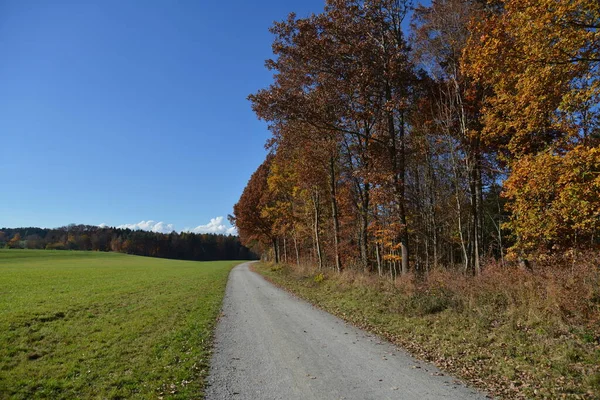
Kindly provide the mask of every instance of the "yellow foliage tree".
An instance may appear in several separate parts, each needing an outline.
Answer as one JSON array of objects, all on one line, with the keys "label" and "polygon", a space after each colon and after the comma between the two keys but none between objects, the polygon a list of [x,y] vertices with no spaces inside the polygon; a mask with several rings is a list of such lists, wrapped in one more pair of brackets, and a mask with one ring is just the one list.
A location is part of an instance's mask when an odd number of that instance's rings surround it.
[{"label": "yellow foliage tree", "polygon": [[510,224],[517,241],[515,249],[524,250],[592,245],[600,227],[600,184],[598,177],[600,162],[600,72],[600,2],[593,0],[556,1],[552,0],[505,0],[494,2],[486,18],[475,26],[463,58],[464,68],[490,92],[482,112],[483,138],[488,145],[498,149],[510,173],[505,185],[505,194],[511,201],[508,206],[512,212]]},{"label": "yellow foliage tree", "polygon": [[588,144],[598,139],[600,124],[598,105],[600,101],[600,2],[593,0],[558,1],[552,0],[505,0],[500,2],[499,12],[497,7],[480,23],[476,25],[463,58],[466,71],[479,80],[492,92],[488,97],[483,111],[484,139],[490,144],[495,144],[508,153],[505,161],[545,150],[548,146],[565,147],[581,142]]},{"label": "yellow foliage tree", "polygon": [[575,246],[590,246],[600,231],[600,148],[590,148],[578,146],[564,155],[549,152],[545,152],[532,156],[524,156],[515,163],[512,174],[505,184],[506,195],[512,200],[508,206],[512,213],[511,221],[507,224],[519,240],[519,247],[523,250],[553,250]]},{"label": "yellow foliage tree", "polygon": [[20,248],[21,246],[21,237],[20,233],[16,233],[12,239],[8,242],[8,247],[11,248]]}]

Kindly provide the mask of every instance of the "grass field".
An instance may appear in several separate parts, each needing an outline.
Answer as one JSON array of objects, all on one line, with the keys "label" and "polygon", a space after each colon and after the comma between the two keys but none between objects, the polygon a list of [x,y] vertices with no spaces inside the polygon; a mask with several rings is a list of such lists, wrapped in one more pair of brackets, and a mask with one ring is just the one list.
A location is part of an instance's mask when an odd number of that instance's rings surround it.
[{"label": "grass field", "polygon": [[0,250],[0,398],[28,399],[33,398],[65,399],[78,398],[201,398],[208,367],[211,336],[220,307],[229,271],[239,261],[195,262],[139,257],[113,253],[21,250]]}]

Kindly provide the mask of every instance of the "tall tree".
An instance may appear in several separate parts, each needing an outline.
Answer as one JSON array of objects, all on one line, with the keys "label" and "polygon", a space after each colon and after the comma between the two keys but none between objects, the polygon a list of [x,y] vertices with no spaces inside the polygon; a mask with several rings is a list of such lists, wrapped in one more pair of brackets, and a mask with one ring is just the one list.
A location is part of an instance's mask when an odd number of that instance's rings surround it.
[{"label": "tall tree", "polygon": [[257,241],[266,246],[271,245],[273,252],[275,262],[279,263],[279,247],[277,241],[277,233],[275,229],[275,217],[271,211],[273,203],[272,197],[268,187],[268,178],[273,160],[273,156],[269,155],[266,159],[252,175],[239,200],[234,206],[233,215],[229,220],[237,227],[240,239],[244,245],[251,246],[253,241]]},{"label": "tall tree", "polygon": [[[592,184],[597,171],[600,130],[600,3],[594,0],[578,0],[563,2],[548,0],[504,0],[488,12],[485,19],[476,26],[465,55],[470,74],[492,90],[483,110],[484,140],[502,151],[503,159],[511,171],[505,187],[512,213],[509,226],[515,232],[518,251],[551,246],[557,239],[553,225],[560,224],[561,237],[568,237],[570,246],[576,246],[576,236],[588,243],[597,231],[582,229],[583,225],[590,228],[589,219],[600,206],[600,200],[589,199],[583,186]],[[577,207],[574,215],[557,217],[557,209],[566,212],[564,198],[556,189],[568,190],[576,201],[568,203]],[[530,235],[546,225],[552,240],[546,235]],[[544,210],[555,210],[543,216]],[[554,175],[553,179],[547,175],[550,170]],[[581,235],[587,231],[587,239]]]},{"label": "tall tree", "polygon": [[[370,219],[370,193],[372,185],[368,178],[373,172],[372,153],[375,142],[387,149],[385,166],[389,175],[397,209],[396,216],[400,221],[397,239],[401,244],[403,271],[408,271],[409,255],[404,183],[405,165],[406,103],[407,87],[412,77],[408,62],[408,51],[401,29],[401,24],[408,8],[407,2],[386,0],[359,1],[353,0],[332,0],[326,3],[325,13],[298,20],[293,14],[285,21],[275,24],[272,30],[276,37],[273,47],[277,59],[268,61],[267,66],[275,72],[274,83],[268,88],[250,96],[254,109],[261,118],[276,124],[299,122],[312,126],[316,135],[336,134],[343,168],[348,170],[356,193],[356,209],[359,220],[358,242],[362,267],[369,268],[370,240],[368,230]],[[330,171],[333,182],[329,193],[335,193],[335,166]],[[331,194],[332,212],[336,216],[335,194]],[[337,158],[334,151],[330,160]]]},{"label": "tall tree", "polygon": [[470,36],[469,23],[480,17],[482,9],[478,2],[469,0],[436,0],[428,7],[421,6],[416,9],[413,24],[415,53],[420,61],[435,83],[432,95],[434,100],[431,104],[434,109],[434,118],[438,130],[450,143],[451,148],[450,160],[458,189],[461,180],[466,179],[465,191],[469,200],[469,216],[467,223],[463,225],[463,206],[461,202],[460,193],[456,191],[456,209],[459,235],[461,243],[465,269],[479,274],[481,268],[481,258],[483,251],[483,183],[484,151],[481,141],[481,127],[479,116],[483,92],[477,83],[468,77],[463,70],[461,56]]}]

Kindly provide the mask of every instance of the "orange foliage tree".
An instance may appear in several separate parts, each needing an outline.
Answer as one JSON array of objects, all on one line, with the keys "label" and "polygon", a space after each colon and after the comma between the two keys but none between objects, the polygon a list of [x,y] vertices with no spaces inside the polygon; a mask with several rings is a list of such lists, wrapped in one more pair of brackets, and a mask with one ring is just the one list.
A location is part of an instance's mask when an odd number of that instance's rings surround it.
[{"label": "orange foliage tree", "polygon": [[600,140],[600,3],[595,0],[578,0],[563,2],[548,0],[504,0],[497,3],[484,20],[474,26],[474,33],[465,54],[465,61],[471,75],[491,90],[482,115],[484,141],[489,145],[496,146],[501,150],[502,160],[509,167],[510,176],[505,185],[505,194],[510,201],[511,221],[507,226],[512,229],[517,241],[516,249],[526,250],[558,243],[570,247],[581,244],[583,238],[598,237],[597,223],[593,223],[600,201],[598,192],[592,195],[587,191],[595,189],[594,179],[598,172],[598,147]]}]

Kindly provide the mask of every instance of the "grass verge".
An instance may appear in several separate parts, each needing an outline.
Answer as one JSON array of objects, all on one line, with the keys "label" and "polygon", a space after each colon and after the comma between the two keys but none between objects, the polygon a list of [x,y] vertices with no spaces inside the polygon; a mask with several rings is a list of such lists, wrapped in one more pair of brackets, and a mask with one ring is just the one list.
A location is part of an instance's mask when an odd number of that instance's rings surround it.
[{"label": "grass verge", "polygon": [[[393,282],[348,271],[340,275],[274,265],[256,264],[255,269],[269,280],[329,312],[365,329],[385,337],[408,350],[417,357],[431,362],[500,398],[553,398],[600,399],[600,328],[597,323],[600,312],[597,269],[586,269],[587,273],[570,277],[540,277],[522,271],[491,268],[478,278],[466,278],[462,275],[442,272],[430,274],[426,283],[409,278]],[[577,295],[575,299],[568,298],[568,294]],[[569,301],[576,303],[569,307]]]},{"label": "grass verge", "polygon": [[195,262],[150,258],[111,253],[62,251],[0,250],[0,398],[22,399],[41,398],[59,399],[82,398],[114,399],[129,398],[159,398],[188,399],[202,398],[209,363],[212,334],[220,308],[229,271],[238,261]]}]

